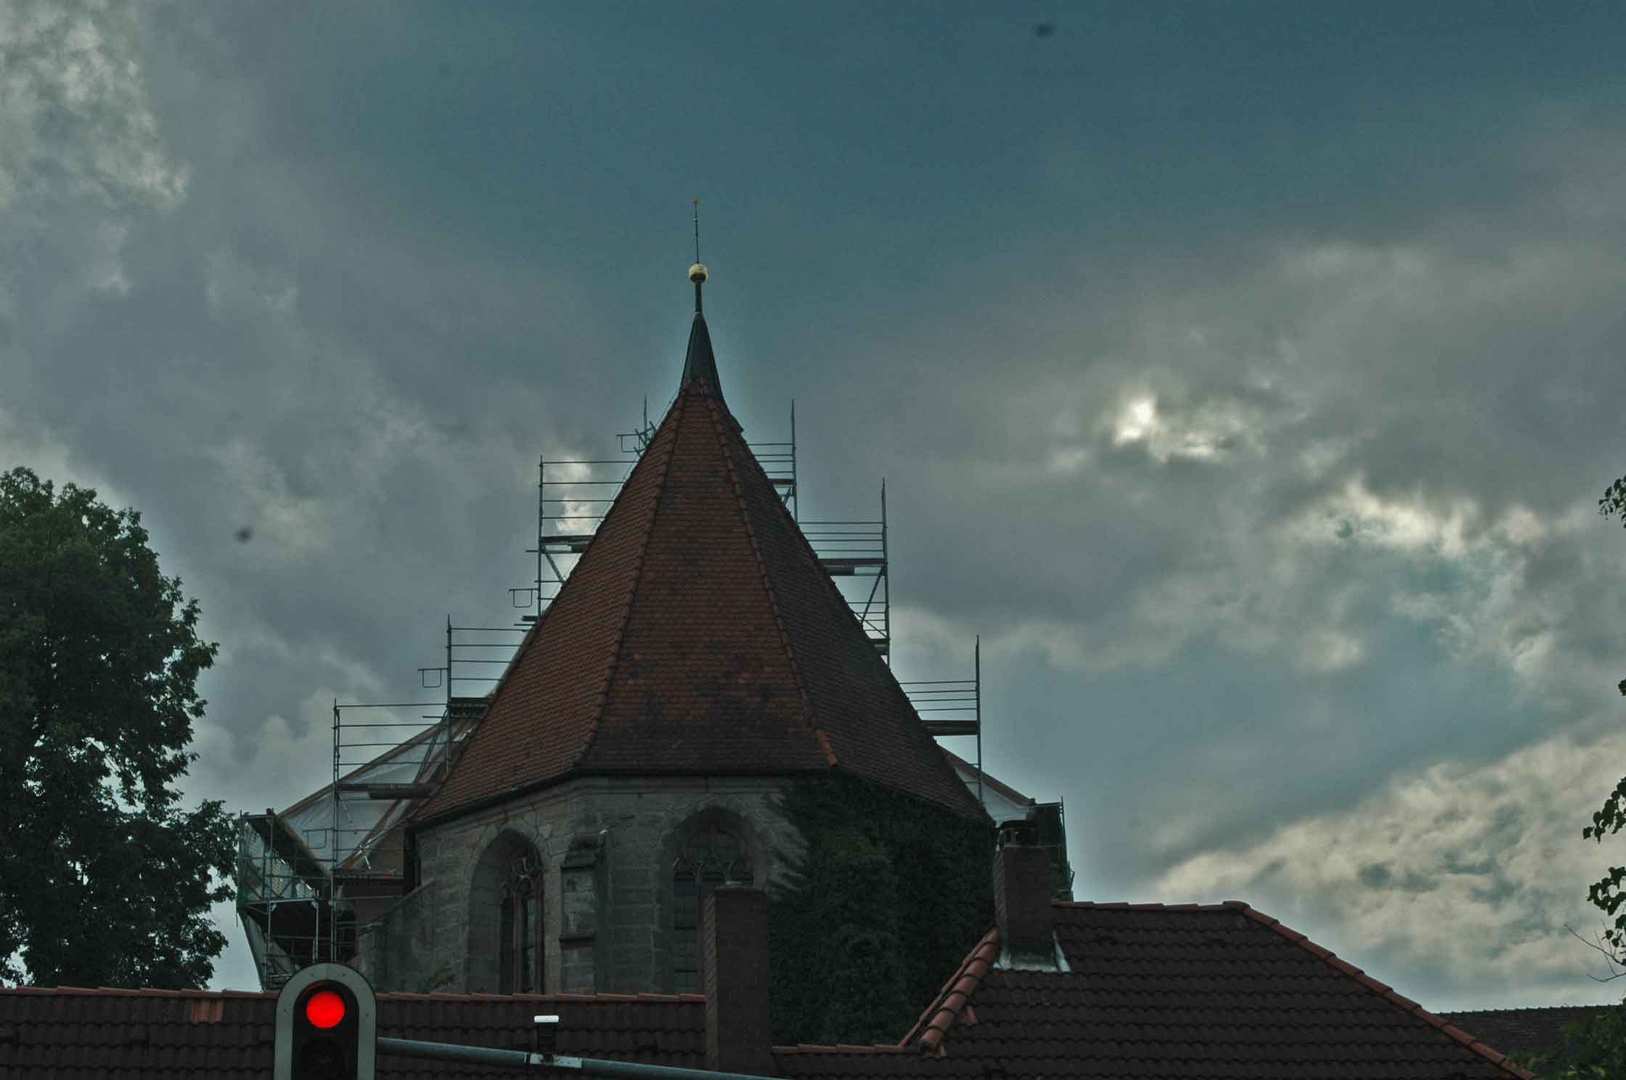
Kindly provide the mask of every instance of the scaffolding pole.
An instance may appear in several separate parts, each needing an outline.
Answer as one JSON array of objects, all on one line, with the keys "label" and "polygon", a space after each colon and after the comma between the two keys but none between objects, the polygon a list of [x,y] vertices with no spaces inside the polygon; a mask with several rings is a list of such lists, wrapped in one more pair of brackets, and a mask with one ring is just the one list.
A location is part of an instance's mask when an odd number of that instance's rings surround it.
[{"label": "scaffolding pole", "polygon": [[[338,838],[340,826],[340,815],[339,784],[341,773],[341,713],[336,697],[333,702],[333,773],[330,791],[332,817],[328,837],[328,886],[327,890],[329,922],[328,945],[328,962],[337,962],[337,892],[335,878],[338,862]],[[320,927],[320,906],[317,912],[317,926]]]}]

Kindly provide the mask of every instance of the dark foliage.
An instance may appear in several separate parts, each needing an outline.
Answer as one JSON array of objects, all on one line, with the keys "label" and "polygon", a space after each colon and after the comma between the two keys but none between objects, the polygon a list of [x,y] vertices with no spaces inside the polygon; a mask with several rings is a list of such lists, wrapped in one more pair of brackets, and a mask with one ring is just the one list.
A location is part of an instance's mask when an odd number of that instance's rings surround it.
[{"label": "dark foliage", "polygon": [[[1604,942],[1614,950],[1616,962],[1626,962],[1626,913],[1620,910],[1626,903],[1626,893],[1621,889],[1626,880],[1626,867],[1616,866],[1610,868],[1603,878],[1589,886],[1588,899],[1614,922],[1604,930]],[[1583,838],[1592,838],[1601,843],[1604,837],[1619,832],[1626,823],[1626,778],[1622,778],[1600,808],[1592,816],[1592,825],[1583,828]],[[1618,516],[1626,526],[1626,476],[1611,483],[1597,503],[1603,516]],[[1617,684],[1619,691],[1626,696],[1626,679]]]},{"label": "dark foliage", "polygon": [[771,898],[772,1021],[776,1043],[896,1042],[906,1031],[992,921],[992,825],[970,821],[909,796],[839,774],[793,787],[783,801],[783,812],[808,843],[787,883]]},{"label": "dark foliage", "polygon": [[[1588,900],[1614,921],[1604,930],[1604,941],[1614,951],[1617,962],[1626,960],[1626,913],[1620,910],[1626,903],[1626,892],[1621,888],[1626,882],[1626,867],[1616,866],[1610,868],[1603,878],[1589,886]],[[1600,808],[1592,816],[1592,825],[1583,828],[1583,838],[1592,838],[1601,843],[1604,837],[1619,832],[1626,823],[1626,778],[1622,778]],[[1618,515],[1626,525],[1626,476],[1614,481],[1599,500],[1599,512],[1605,516]],[[1619,691],[1626,696],[1626,679],[1617,684]]]},{"label": "dark foliage", "polygon": [[233,827],[217,801],[183,811],[174,785],[195,756],[185,750],[204,704],[195,691],[196,677],[211,664],[216,647],[197,638],[198,604],[182,597],[179,579],[163,577],[136,512],[111,510],[92,491],[67,484],[59,492],[24,468],[0,476],[0,793],[0,979],[46,985],[183,987],[206,983],[225,940],[209,918],[209,904],[228,898]]}]

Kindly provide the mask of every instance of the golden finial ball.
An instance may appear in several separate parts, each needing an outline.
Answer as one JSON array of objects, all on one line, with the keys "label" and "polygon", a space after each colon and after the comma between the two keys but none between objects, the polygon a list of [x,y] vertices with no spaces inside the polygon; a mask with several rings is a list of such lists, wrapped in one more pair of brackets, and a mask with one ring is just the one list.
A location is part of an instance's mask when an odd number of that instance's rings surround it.
[{"label": "golden finial ball", "polygon": [[704,264],[696,262],[689,268],[688,275],[689,279],[692,283],[699,284],[705,282],[709,276],[709,272]]}]

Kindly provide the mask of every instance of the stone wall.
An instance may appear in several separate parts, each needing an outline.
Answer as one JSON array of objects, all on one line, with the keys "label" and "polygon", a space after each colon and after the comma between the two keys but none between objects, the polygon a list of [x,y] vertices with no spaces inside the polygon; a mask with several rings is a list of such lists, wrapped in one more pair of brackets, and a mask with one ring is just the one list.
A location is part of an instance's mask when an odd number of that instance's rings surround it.
[{"label": "stone wall", "polygon": [[685,834],[700,820],[720,821],[739,833],[748,851],[754,886],[764,889],[784,871],[785,856],[799,853],[801,840],[772,807],[785,782],[771,778],[589,778],[578,779],[421,832],[416,839],[420,887],[361,933],[361,966],[379,990],[497,992],[499,971],[489,943],[496,940],[499,909],[479,870],[481,855],[516,838],[534,846],[544,862],[545,988],[547,992],[669,992],[672,988],[672,868]]},{"label": "stone wall", "polygon": [[414,889],[372,922],[360,925],[358,929],[358,951],[353,965],[379,990],[427,992],[445,987],[449,969],[436,970],[433,965],[438,960],[430,935],[433,922],[427,909],[436,894],[430,882]]}]

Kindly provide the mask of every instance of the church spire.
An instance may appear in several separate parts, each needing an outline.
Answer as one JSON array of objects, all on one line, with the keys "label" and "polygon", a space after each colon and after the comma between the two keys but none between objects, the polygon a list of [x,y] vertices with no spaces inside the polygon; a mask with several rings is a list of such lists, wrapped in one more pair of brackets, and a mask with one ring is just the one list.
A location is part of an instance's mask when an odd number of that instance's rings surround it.
[{"label": "church spire", "polygon": [[701,392],[721,399],[721,391],[709,331],[703,315],[702,289],[709,275],[707,268],[700,261],[698,211],[699,199],[694,199],[694,214],[695,262],[690,268],[688,276],[695,288],[695,310],[687,348],[680,389],[686,390],[692,387]]},{"label": "church spire", "polygon": [[691,390],[721,399],[722,395],[709,331],[703,314],[698,310],[694,314],[687,348],[680,390]]}]

